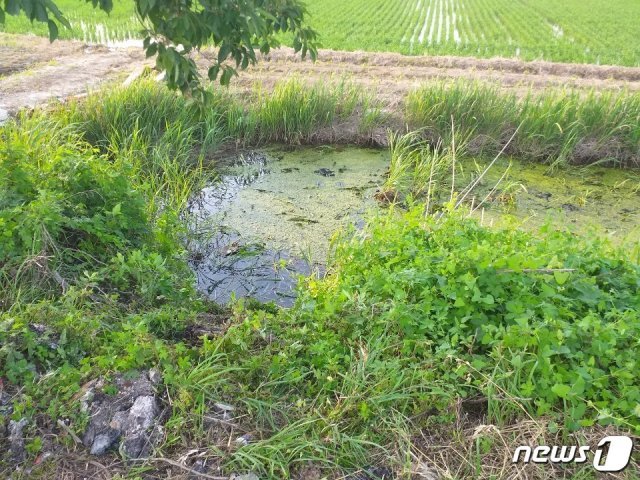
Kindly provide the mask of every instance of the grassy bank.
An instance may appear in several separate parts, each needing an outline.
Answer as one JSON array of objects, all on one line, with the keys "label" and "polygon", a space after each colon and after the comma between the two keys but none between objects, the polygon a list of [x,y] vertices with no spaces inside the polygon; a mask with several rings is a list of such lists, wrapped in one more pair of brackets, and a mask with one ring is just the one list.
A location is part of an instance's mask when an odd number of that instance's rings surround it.
[{"label": "grassy bank", "polygon": [[[194,290],[184,248],[186,200],[208,179],[203,163],[225,145],[314,141],[314,131],[343,121],[360,122],[371,101],[349,86],[336,90],[290,83],[245,104],[222,92],[202,115],[154,83],[143,82],[41,112],[36,111],[0,128],[0,379],[0,425],[26,418],[24,457],[17,463],[4,430],[0,433],[3,476],[59,478],[91,468],[97,477],[106,465],[112,475],[159,477],[189,473],[206,460],[206,475],[226,478],[233,472],[255,472],[261,479],[342,477],[367,471],[368,478],[411,478],[419,472],[451,478],[596,478],[591,465],[510,465],[514,444],[590,444],[610,432],[640,433],[638,367],[640,249],[637,244],[618,248],[599,238],[582,238],[549,229],[533,234],[511,229],[487,229],[467,217],[468,205],[450,202],[432,210],[419,203],[371,217],[362,232],[345,232],[337,239],[327,278],[302,281],[296,306],[288,310],[244,301],[225,308],[201,299]],[[91,418],[83,404],[89,385],[101,399],[115,396],[119,380],[155,368],[161,379],[155,393],[162,407],[163,430],[148,459],[132,461],[116,450],[90,463],[78,441]],[[220,403],[234,407],[227,417],[220,416]],[[433,157],[426,157],[423,172],[432,172]],[[416,137],[407,141],[407,155],[414,151]],[[624,476],[638,473],[636,460]]]},{"label": "grassy bank", "polygon": [[414,127],[425,128],[428,138],[450,142],[453,130],[473,153],[486,153],[494,155],[504,148],[506,153],[525,159],[558,164],[589,164],[600,162],[630,166],[640,166],[640,94],[603,92],[544,91],[540,93],[531,92],[521,97],[499,91],[497,87],[481,83],[458,82],[427,85],[411,93],[406,100],[406,116],[408,123]]},{"label": "grassy bank", "polygon": [[138,128],[153,139],[164,132],[165,124],[178,125],[192,141],[206,145],[227,142],[241,147],[276,142],[294,144],[335,143],[386,145],[387,131],[421,130],[423,138],[433,145],[440,143],[448,145],[454,135],[461,150],[472,155],[494,155],[500,152],[526,160],[557,166],[601,164],[626,167],[640,167],[640,94],[627,92],[552,90],[529,93],[519,96],[499,90],[495,85],[480,82],[428,83],[412,92],[405,98],[403,111],[390,111],[373,94],[347,82],[307,85],[297,78],[277,84],[272,92],[257,88],[248,95],[241,96],[225,91],[215,91],[213,104],[199,117],[186,108],[184,101],[151,81],[143,81],[129,88],[115,88],[111,92],[89,97],[90,108],[71,105],[71,110],[80,108],[89,123],[85,129],[89,142],[105,145],[112,141],[111,135],[124,138]]}]

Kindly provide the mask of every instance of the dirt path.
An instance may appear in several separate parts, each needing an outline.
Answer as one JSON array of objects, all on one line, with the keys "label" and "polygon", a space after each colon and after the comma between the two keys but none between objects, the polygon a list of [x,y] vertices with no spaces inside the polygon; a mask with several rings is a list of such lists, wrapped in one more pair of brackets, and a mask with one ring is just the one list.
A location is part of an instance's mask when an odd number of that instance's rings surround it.
[{"label": "dirt path", "polygon": [[[302,61],[289,49],[282,49],[274,52],[236,79],[234,88],[247,89],[259,81],[268,88],[282,78],[297,75],[309,81],[348,78],[375,92],[392,107],[402,100],[406,92],[431,79],[474,79],[494,82],[507,89],[524,90],[531,88],[561,87],[640,90],[640,68],[636,68],[520,61],[508,59],[480,59],[453,57],[411,57],[388,53],[320,51],[318,62]],[[138,47],[114,47],[92,46],[72,41],[58,41],[51,44],[41,37],[0,34],[0,108],[14,113],[18,109],[86,92],[104,82],[123,79],[146,63],[142,49]],[[212,52],[206,51],[198,55],[205,65]]]},{"label": "dirt path", "polygon": [[142,65],[144,61],[144,54],[141,48],[109,48],[101,46],[89,46],[80,42],[58,41],[50,44],[48,40],[34,36],[20,36],[0,34],[0,108],[14,113],[20,108],[29,107],[83,93],[106,81],[127,77],[129,73]]}]

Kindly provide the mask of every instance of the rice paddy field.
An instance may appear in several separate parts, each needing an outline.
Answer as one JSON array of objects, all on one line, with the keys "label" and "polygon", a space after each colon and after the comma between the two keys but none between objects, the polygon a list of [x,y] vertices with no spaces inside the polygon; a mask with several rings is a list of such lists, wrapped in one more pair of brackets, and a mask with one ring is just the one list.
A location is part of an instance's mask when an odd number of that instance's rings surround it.
[{"label": "rice paddy field", "polygon": [[541,59],[553,61],[611,64],[634,66],[640,62],[640,22],[640,3],[632,0],[569,0],[561,2],[549,0],[374,0],[324,0],[309,4],[313,25],[322,33],[326,48],[351,50],[394,51],[407,54],[419,54],[519,57],[526,60]]},{"label": "rice paddy field", "polygon": [[[322,47],[338,50],[358,50],[412,54],[471,56],[484,58],[497,56],[529,60],[633,66],[640,66],[640,2],[633,0],[568,0],[561,2],[542,0],[321,0],[308,3],[310,24],[320,33]],[[116,1],[110,15],[93,9],[90,3],[80,3],[75,0],[60,0],[58,4],[71,22],[72,31],[61,29],[61,38],[108,44],[138,37],[141,28],[134,11],[133,2]],[[44,24],[32,24],[24,17],[9,17],[3,31],[11,33],[33,33],[44,36],[48,33]]]}]

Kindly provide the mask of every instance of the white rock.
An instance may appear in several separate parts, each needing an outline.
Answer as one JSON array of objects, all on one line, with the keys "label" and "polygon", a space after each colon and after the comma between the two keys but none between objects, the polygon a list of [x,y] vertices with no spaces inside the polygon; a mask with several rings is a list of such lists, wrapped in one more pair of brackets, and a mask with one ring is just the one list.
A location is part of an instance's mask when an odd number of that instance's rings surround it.
[{"label": "white rock", "polygon": [[214,407],[219,410],[222,411],[233,411],[236,409],[233,406],[222,403],[214,403]]},{"label": "white rock", "polygon": [[248,472],[250,473],[242,474],[232,474],[230,478],[230,480],[260,480],[258,476],[254,473],[252,472]]}]

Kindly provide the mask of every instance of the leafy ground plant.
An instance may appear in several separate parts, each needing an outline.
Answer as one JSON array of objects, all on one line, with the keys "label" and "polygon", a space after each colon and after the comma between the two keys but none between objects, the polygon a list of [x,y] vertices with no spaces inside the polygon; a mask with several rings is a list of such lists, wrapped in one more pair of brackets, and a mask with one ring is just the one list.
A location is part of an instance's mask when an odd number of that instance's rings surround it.
[{"label": "leafy ground plant", "polygon": [[[456,210],[437,217],[425,216],[423,204],[402,213],[394,211],[371,219],[364,231],[350,235],[337,242],[331,273],[324,279],[308,279],[301,288],[299,301],[291,310],[275,312],[238,308],[228,333],[205,347],[212,352],[226,352],[216,369],[235,368],[232,374],[216,380],[211,395],[240,400],[259,438],[253,444],[218,457],[231,469],[251,469],[268,478],[288,477],[310,462],[326,470],[363,468],[365,464],[391,464],[396,471],[411,471],[421,451],[414,437],[429,430],[443,442],[471,451],[455,478],[475,478],[484,472],[501,470],[486,459],[506,455],[504,445],[516,440],[519,424],[542,443],[557,434],[575,439],[605,427],[638,433],[639,386],[634,377],[640,306],[637,297],[640,250],[624,251],[598,240],[578,239],[570,233],[542,230],[539,236],[510,229],[487,229]],[[461,446],[467,441],[445,441],[439,432],[452,426],[473,431],[475,448]],[[495,478],[509,478],[517,472],[517,466],[506,466]],[[579,466],[572,473],[591,476]],[[551,468],[550,477],[561,473]]]}]

